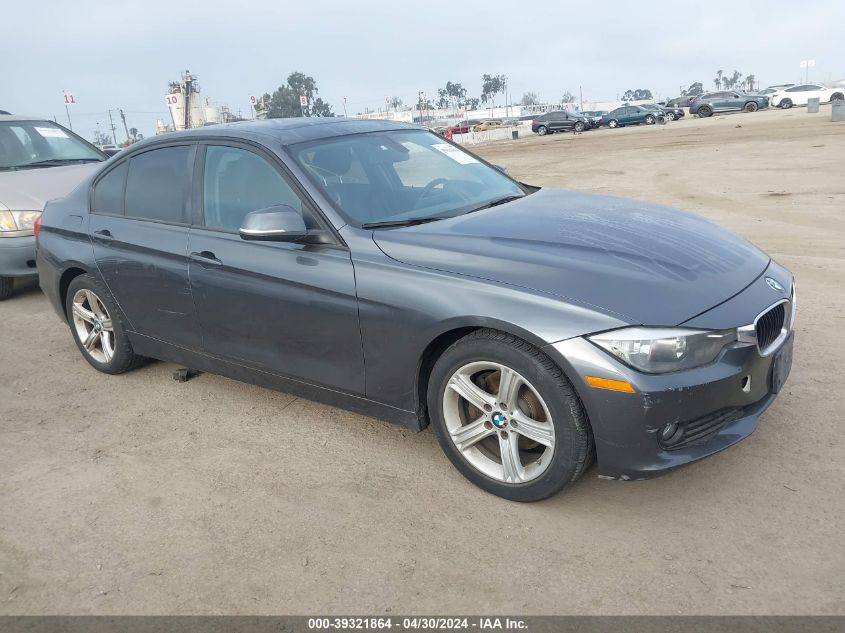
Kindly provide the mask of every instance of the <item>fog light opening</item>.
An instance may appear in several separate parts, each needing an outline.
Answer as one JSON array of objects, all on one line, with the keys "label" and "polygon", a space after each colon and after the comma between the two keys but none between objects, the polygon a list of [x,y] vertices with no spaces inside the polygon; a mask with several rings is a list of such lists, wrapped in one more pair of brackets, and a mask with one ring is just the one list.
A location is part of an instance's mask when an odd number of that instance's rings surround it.
[{"label": "fog light opening", "polygon": [[660,439],[661,443],[668,445],[673,443],[679,439],[682,433],[681,434],[680,426],[676,423],[668,423],[660,430]]},{"label": "fog light opening", "polygon": [[751,387],[751,381],[752,383],[751,375],[747,375],[741,380],[742,391],[745,393],[750,393]]}]

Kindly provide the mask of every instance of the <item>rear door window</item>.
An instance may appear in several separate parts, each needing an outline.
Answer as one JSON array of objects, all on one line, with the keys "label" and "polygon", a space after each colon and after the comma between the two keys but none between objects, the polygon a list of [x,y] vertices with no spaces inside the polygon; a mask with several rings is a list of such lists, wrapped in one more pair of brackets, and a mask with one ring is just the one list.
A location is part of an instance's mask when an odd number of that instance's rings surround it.
[{"label": "rear door window", "polygon": [[138,155],[131,158],[126,182],[125,203],[125,215],[129,217],[162,222],[184,224],[188,223],[187,203],[192,166],[193,146],[181,145],[152,150]]},{"label": "rear door window", "polygon": [[124,189],[130,161],[125,161],[109,172],[94,185],[91,207],[93,212],[110,215],[124,215]]}]

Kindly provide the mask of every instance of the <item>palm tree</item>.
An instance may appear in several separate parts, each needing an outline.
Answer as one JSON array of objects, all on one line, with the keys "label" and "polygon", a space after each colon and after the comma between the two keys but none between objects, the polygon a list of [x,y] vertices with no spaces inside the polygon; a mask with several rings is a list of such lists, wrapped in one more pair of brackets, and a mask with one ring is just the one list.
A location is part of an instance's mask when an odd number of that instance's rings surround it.
[{"label": "palm tree", "polygon": [[742,74],[738,71],[734,69],[730,82],[731,88],[735,88],[737,86],[742,84]]},{"label": "palm tree", "polygon": [[718,70],[716,74],[717,75],[715,79],[714,78],[714,83],[716,87],[717,90],[721,87],[722,81],[723,70]]},{"label": "palm tree", "polygon": [[753,74],[748,74],[750,75],[746,76],[745,81],[746,86],[749,91],[753,91],[754,89],[754,85],[756,78]]}]

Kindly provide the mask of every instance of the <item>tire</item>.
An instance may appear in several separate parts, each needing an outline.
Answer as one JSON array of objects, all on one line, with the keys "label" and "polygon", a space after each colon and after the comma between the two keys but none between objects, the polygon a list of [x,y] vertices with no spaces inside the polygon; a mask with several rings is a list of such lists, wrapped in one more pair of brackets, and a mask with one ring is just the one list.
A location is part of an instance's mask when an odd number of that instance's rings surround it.
[{"label": "tire", "polygon": [[671,122],[675,120],[675,116],[674,113],[671,112],[667,112],[665,115],[666,120]]},{"label": "tire", "polygon": [[[143,363],[145,359],[136,355],[126,334],[126,330],[121,314],[109,292],[92,275],[84,274],[73,279],[69,285],[65,299],[65,307],[69,325],[76,344],[85,359],[97,370],[109,374],[120,374],[136,367]],[[89,335],[90,346],[86,347],[85,334]]]},{"label": "tire", "polygon": [[12,295],[14,287],[14,278],[10,277],[4,277],[0,276],[0,300],[4,300],[8,298]]},{"label": "tire", "polygon": [[698,116],[701,118],[706,118],[712,116],[713,112],[709,106],[701,106],[698,111]]},{"label": "tire", "polygon": [[783,99],[780,104],[779,107],[782,109],[790,109],[793,105],[793,103],[791,99]]},{"label": "tire", "polygon": [[548,132],[547,127],[542,125],[538,127],[537,132],[540,136],[545,136]]},{"label": "tire", "polygon": [[835,93],[831,96],[831,103],[835,101],[845,100],[845,94],[839,92]]},{"label": "tire", "polygon": [[756,102],[750,101],[745,104],[744,108],[743,108],[745,112],[749,112],[749,113],[757,111],[759,106]]},{"label": "tire", "polygon": [[656,120],[654,116],[652,115],[647,115],[645,118],[645,124],[649,125],[653,125],[654,124]]},{"label": "tire", "polygon": [[[559,367],[537,348],[513,336],[495,330],[481,329],[470,334],[450,346],[435,363],[428,385],[427,402],[432,424],[442,449],[453,464],[468,480],[490,493],[513,501],[530,502],[549,497],[576,481],[590,464],[594,453],[593,437],[587,417],[573,388]],[[509,395],[498,393],[504,375],[512,389],[503,388]],[[466,393],[478,407],[460,393]],[[506,399],[506,408],[498,405]]]},{"label": "tire", "polygon": [[575,123],[574,128],[575,132],[583,132],[585,128],[584,123],[580,121],[579,121]]},{"label": "tire", "polygon": [[618,121],[614,119],[611,119],[608,123],[608,127],[611,128],[617,128],[619,125]]}]

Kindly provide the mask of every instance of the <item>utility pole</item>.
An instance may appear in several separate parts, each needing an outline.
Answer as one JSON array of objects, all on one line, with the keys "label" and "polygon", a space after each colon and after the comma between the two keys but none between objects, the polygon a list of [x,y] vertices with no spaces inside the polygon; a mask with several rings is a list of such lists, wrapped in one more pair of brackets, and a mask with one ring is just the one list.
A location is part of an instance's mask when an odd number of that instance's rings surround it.
[{"label": "utility pole", "polygon": [[112,142],[116,145],[117,145],[116,136],[116,130],[113,119],[111,110],[108,111],[109,114],[110,126],[112,133]]},{"label": "utility pole", "polygon": [[579,111],[583,111],[583,94],[582,87],[583,86],[579,85],[579,94],[580,104]]},{"label": "utility pole", "polygon": [[126,122],[126,118],[123,110],[121,109],[119,110],[121,118],[122,119],[125,131],[126,132],[127,142],[130,142],[130,136],[128,127]]},{"label": "utility pole", "polygon": [[345,97],[343,97],[343,103],[344,113],[344,117],[347,117],[347,98]]},{"label": "utility pole", "polygon": [[185,77],[185,88],[184,99],[185,103],[184,122],[184,129],[191,129],[191,124],[190,108],[191,106],[191,96],[193,85],[193,78],[188,70],[186,70]]}]

